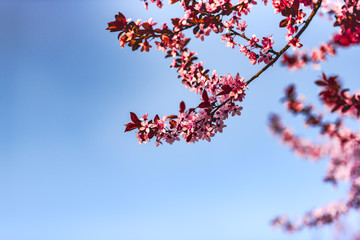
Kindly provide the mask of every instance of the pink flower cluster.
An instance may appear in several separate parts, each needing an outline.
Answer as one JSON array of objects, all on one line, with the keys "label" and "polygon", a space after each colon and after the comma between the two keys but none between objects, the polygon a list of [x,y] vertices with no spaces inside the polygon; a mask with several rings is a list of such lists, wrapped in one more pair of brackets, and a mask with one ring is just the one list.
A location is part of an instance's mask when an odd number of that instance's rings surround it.
[{"label": "pink flower cluster", "polygon": [[214,70],[211,76],[208,70],[204,70],[202,62],[195,62],[196,58],[196,53],[185,48],[189,41],[182,32],[182,19],[173,19],[174,28],[170,29],[165,23],[161,28],[156,28],[157,23],[153,23],[152,19],[142,23],[140,19],[135,22],[127,20],[124,15],[119,13],[116,17],[116,21],[109,23],[109,31],[119,31],[119,36],[121,46],[129,45],[134,50],[148,51],[152,47],[149,43],[152,39],[156,39],[155,44],[157,49],[167,53],[166,57],[173,57],[173,61],[171,67],[176,68],[183,84],[198,94],[202,95],[202,102],[195,108],[185,109],[185,103],[180,103],[180,110],[178,115],[165,116],[160,118],[157,114],[154,119],[149,119],[147,114],[139,119],[136,114],[131,113],[132,122],[126,124],[126,131],[138,130],[137,134],[139,143],[143,143],[148,141],[153,138],[156,138],[156,146],[165,141],[168,143],[172,143],[181,137],[188,142],[194,142],[200,139],[204,139],[208,140],[218,132],[222,132],[223,127],[225,126],[223,121],[230,115],[240,115],[241,107],[235,104],[237,102],[242,102],[245,96],[246,82],[238,74],[234,77],[230,75],[220,77]]},{"label": "pink flower cluster", "polygon": [[[150,3],[155,3],[155,1],[158,8],[162,8],[163,4],[161,0],[149,0],[152,2]],[[148,8],[148,4],[149,6],[148,0],[143,0],[144,4],[144,6],[147,10]]]},{"label": "pink flower cluster", "polygon": [[[156,147],[164,141],[171,144],[176,140],[180,140],[180,136],[188,142],[195,142],[201,139],[211,141],[211,138],[218,132],[222,132],[225,126],[224,122],[230,114],[233,116],[241,114],[242,107],[238,106],[233,102],[242,102],[245,96],[246,85],[243,78],[238,75],[233,78],[231,75],[220,77],[214,72],[211,78],[204,83],[198,86],[197,90],[202,89],[201,103],[195,108],[186,109],[184,101],[180,103],[180,109],[178,115],[165,116],[160,119],[157,114],[153,120],[149,120],[147,114],[140,119],[133,113],[131,113],[132,122],[126,124],[126,131],[138,129],[137,136],[140,144],[148,141],[155,136],[156,139]],[[207,89],[211,95],[208,97]]]},{"label": "pink flower cluster", "polygon": [[298,32],[299,29],[298,25],[301,24],[305,21],[304,17],[306,16],[302,9],[299,9],[301,3],[305,6],[312,6],[312,2],[307,0],[303,1],[297,0],[273,0],[273,5],[275,13],[281,13],[285,18],[279,23],[280,27],[286,27],[287,30],[286,37],[289,41],[289,45],[294,48],[292,49],[301,48],[302,44],[300,43],[298,38],[293,36]]},{"label": "pink flower cluster", "polygon": [[[191,38],[185,38],[184,30],[192,28],[194,36],[202,40],[212,32],[221,34],[225,29],[227,33],[222,34],[222,39],[228,47],[240,46],[240,52],[244,53],[252,64],[264,62],[266,64],[265,69],[272,64],[273,59],[277,59],[281,54],[273,50],[274,41],[271,36],[258,39],[254,33],[250,39],[244,34],[248,24],[240,18],[250,12],[253,5],[258,4],[253,0],[240,0],[234,5],[231,0],[202,0],[198,1],[180,0],[171,0],[170,4],[178,2],[184,10],[184,16],[180,18],[172,18],[172,28],[165,24],[160,27],[150,19],[144,22],[140,20],[132,21],[120,13],[115,16],[115,21],[109,23],[107,29],[113,32],[119,32],[118,37],[121,47],[128,45],[133,51],[137,50],[149,52],[152,47],[151,42],[155,43],[156,49],[165,52],[167,57],[173,57],[171,67],[176,68],[183,84],[192,91],[202,96],[202,101],[197,107],[186,110],[181,103],[179,115],[165,116],[161,119],[157,116],[150,121],[145,114],[140,120],[133,112],[131,116],[132,122],[126,124],[126,131],[138,129],[137,137],[140,143],[146,142],[156,136],[157,145],[164,141],[171,143],[181,136],[188,142],[194,142],[200,139],[210,139],[215,133],[221,132],[224,125],[223,121],[230,115],[240,115],[241,107],[235,104],[243,101],[247,82],[237,74],[234,78],[231,74],[220,76],[214,71],[210,75],[208,69],[204,69],[204,62],[197,62],[196,53],[186,48]],[[274,2],[273,6],[280,11],[282,15],[287,18],[280,23],[288,28],[289,45],[300,48],[299,38],[291,36],[298,31],[297,25],[303,23],[304,14],[299,8],[301,4],[307,5],[304,1],[296,0],[292,1],[281,1],[280,5]],[[238,44],[234,41],[237,36],[247,41],[247,45]],[[151,0],[152,4],[156,2],[158,7],[162,7],[162,1],[156,0]],[[143,2],[148,6],[148,0]]]},{"label": "pink flower cluster", "polygon": [[[360,132],[356,132],[345,126],[341,120],[338,120],[333,123],[324,121],[323,115],[314,113],[314,108],[310,105],[305,105],[302,100],[297,99],[294,86],[290,86],[286,91],[286,101],[288,110],[294,114],[300,114],[304,116],[306,125],[313,127],[319,127],[321,130],[321,134],[327,138],[327,142],[320,144],[316,144],[306,139],[296,136],[287,128],[282,124],[278,116],[273,115],[270,120],[270,128],[275,135],[279,137],[281,141],[299,155],[317,161],[326,157],[330,158],[326,175],[324,181],[331,183],[335,185],[340,181],[350,182],[350,187],[346,201],[334,203],[311,211],[302,218],[295,222],[291,221],[285,216],[279,217],[274,220],[273,224],[289,232],[296,231],[308,226],[310,227],[319,226],[332,223],[342,215],[346,214],[352,209],[360,210]],[[324,105],[328,106],[333,112],[338,114],[342,119],[346,117],[355,118],[359,118],[360,106],[360,96],[356,94],[351,96],[345,93],[338,81],[337,77],[328,77],[324,75],[321,80],[315,82],[324,89],[320,94],[320,99]]]},{"label": "pink flower cluster", "polygon": [[273,134],[278,136],[283,144],[289,147],[296,154],[301,157],[306,158],[312,159],[313,161],[317,161],[322,158],[328,155],[329,151],[329,148],[325,147],[320,144],[315,144],[307,139],[301,138],[295,135],[291,129],[284,127],[277,115],[272,115],[270,119],[270,128]]},{"label": "pink flower cluster", "polygon": [[342,32],[334,35],[333,39],[336,44],[347,47],[351,45],[360,43],[360,5],[358,0],[345,0],[345,3],[341,10],[341,12],[335,15],[336,19],[334,26],[339,26]]},{"label": "pink flower cluster", "polygon": [[284,231],[291,232],[299,231],[305,227],[319,227],[328,224],[330,224],[339,219],[340,216],[346,214],[348,211],[348,207],[342,202],[335,202],[337,203],[332,203],[326,206],[318,208],[308,213],[301,219],[296,222],[290,221],[287,216],[282,216],[275,218],[272,222],[273,226],[282,228]]},{"label": "pink flower cluster", "polygon": [[282,60],[282,64],[286,66],[291,70],[298,70],[305,67],[310,63],[313,64],[313,67],[317,68],[320,63],[326,61],[328,56],[334,56],[336,53],[336,48],[334,44],[332,43],[324,43],[319,46],[319,47],[308,52],[309,51],[297,51],[292,54],[293,55],[285,53],[283,56]]},{"label": "pink flower cluster", "polygon": [[318,64],[326,60],[328,56],[334,56],[336,53],[336,48],[341,47],[348,47],[360,44],[360,8],[359,1],[355,0],[346,0],[342,2],[338,1],[336,2],[328,0],[324,2],[322,10],[325,15],[329,16],[329,20],[334,22],[334,26],[340,28],[339,32],[334,33],[330,40],[326,43],[321,44],[318,48],[309,52],[305,51],[296,51],[293,55],[287,54],[283,55],[282,63],[290,69],[300,69],[311,63],[317,68]]},{"label": "pink flower cluster", "polygon": [[[267,37],[263,37],[261,43],[262,45],[257,44],[260,40],[256,37],[255,33],[248,41],[248,45],[245,45],[239,44],[240,48],[240,52],[241,52],[246,56],[247,56],[249,60],[253,65],[257,63],[259,64],[262,62],[266,63],[264,64],[269,64],[273,58],[274,54],[270,53],[270,49],[271,51],[274,44],[273,40],[271,42],[272,36]],[[255,48],[259,48],[258,52],[253,51],[253,49],[257,49]]]},{"label": "pink flower cluster", "polygon": [[[335,55],[337,47],[349,47],[360,43],[360,5],[358,0],[346,0],[342,3],[324,0],[324,14],[334,21],[334,26],[339,28],[339,32],[334,34],[330,41],[309,52],[299,50],[302,46],[299,38],[321,6],[322,0],[315,3],[311,0],[271,0],[274,12],[283,16],[278,27],[286,29],[287,44],[279,51],[274,51],[274,40],[272,35],[259,37],[255,34],[246,34],[247,24],[243,17],[251,12],[253,6],[257,4],[255,0],[169,0],[170,5],[178,2],[185,14],[179,18],[171,18],[171,24],[162,24],[159,28],[152,18],[144,22],[140,20],[132,21],[120,13],[115,16],[115,21],[109,22],[107,30],[119,32],[118,37],[121,47],[129,46],[134,50],[149,52],[152,47],[163,52],[172,59],[171,67],[177,70],[178,75],[185,87],[200,95],[200,103],[195,107],[187,109],[184,102],[180,102],[180,109],[177,115],[166,115],[161,118],[157,115],[152,119],[146,114],[140,118],[134,113],[130,113],[131,122],[127,123],[125,131],[135,130],[140,144],[155,139],[156,146],[165,142],[170,144],[183,138],[188,143],[200,140],[210,140],[217,132],[222,132],[225,125],[224,121],[230,116],[241,115],[242,106],[237,105],[244,100],[247,85],[283,56],[282,63],[292,69],[299,69],[310,63],[317,64],[326,60],[329,55]],[[313,106],[305,104],[305,101],[296,97],[295,89],[292,85],[286,91],[286,105],[289,112],[298,115],[303,115],[307,126],[320,128],[321,133],[328,142],[316,144],[307,139],[296,136],[291,130],[285,127],[277,116],[271,116],[270,128],[275,135],[298,155],[317,161],[324,158],[330,159],[324,180],[335,185],[340,181],[350,182],[350,188],[346,199],[311,211],[295,222],[284,216],[274,219],[273,224],[291,232],[307,227],[321,226],[332,223],[352,209],[360,209],[360,132],[355,132],[345,126],[341,120],[326,122],[323,114],[316,113]],[[191,29],[194,36],[202,41],[213,32],[221,35],[221,39],[227,47],[236,48],[248,58],[250,63],[257,64],[264,62],[265,66],[247,81],[238,74],[219,75],[214,71],[204,68],[204,62],[197,62],[197,53],[188,49],[189,38],[185,38],[185,32]],[[350,94],[342,88],[336,76],[328,77],[324,75],[315,83],[322,88],[320,95],[321,102],[342,119],[349,117],[357,119],[360,115],[360,95]],[[147,9],[150,1],[160,8],[164,5],[162,0],[143,0]],[[305,7],[313,8],[306,21]],[[296,51],[291,55],[285,53],[290,46]],[[262,0],[266,6],[268,0]]]}]

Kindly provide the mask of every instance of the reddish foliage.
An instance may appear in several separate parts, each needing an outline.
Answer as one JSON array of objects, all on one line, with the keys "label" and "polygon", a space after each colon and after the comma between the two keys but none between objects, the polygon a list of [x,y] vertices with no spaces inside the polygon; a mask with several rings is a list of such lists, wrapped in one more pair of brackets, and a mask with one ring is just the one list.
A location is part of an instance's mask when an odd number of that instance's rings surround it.
[{"label": "reddish foliage", "polygon": [[[181,102],[178,114],[160,117],[156,115],[154,119],[149,119],[147,113],[140,118],[134,113],[130,113],[131,122],[126,124],[125,132],[135,130],[140,144],[155,138],[157,146],[164,141],[171,144],[182,137],[186,142],[195,142],[201,139],[210,141],[217,132],[222,132],[225,126],[224,121],[231,115],[241,115],[242,107],[237,104],[243,102],[248,85],[282,57],[281,63],[291,69],[299,69],[310,64],[316,65],[327,60],[328,56],[335,55],[338,48],[357,46],[360,42],[360,3],[356,0],[345,0],[342,6],[330,4],[329,0],[319,0],[315,3],[310,0],[271,0],[275,13],[279,13],[284,17],[277,25],[286,30],[287,44],[278,51],[274,50],[273,35],[260,37],[246,33],[247,24],[243,17],[251,12],[253,5],[257,4],[255,0],[244,1],[240,0],[170,0],[169,4],[179,3],[184,10],[184,16],[180,18],[172,18],[170,26],[163,24],[158,28],[151,18],[146,22],[128,20],[122,13],[115,15],[115,21],[109,22],[107,30],[111,32],[119,32],[118,37],[121,47],[128,46],[134,51],[149,52],[152,47],[164,52],[166,58],[173,57],[171,67],[176,69],[181,82],[192,91],[200,95],[201,102],[194,108],[186,109],[185,102]],[[351,186],[346,200],[331,204],[311,211],[295,223],[286,217],[277,217],[272,223],[286,231],[293,232],[304,228],[331,224],[352,209],[360,209],[360,135],[344,125],[342,119],[348,117],[357,119],[360,115],[360,96],[356,94],[349,94],[347,89],[343,89],[337,76],[328,76],[324,74],[314,83],[322,89],[319,95],[321,103],[340,117],[335,121],[326,121],[323,113],[317,113],[314,107],[297,97],[295,85],[286,88],[284,101],[289,112],[303,116],[306,125],[319,128],[321,134],[329,140],[323,144],[315,144],[308,140],[297,136],[282,124],[278,116],[272,115],[270,119],[270,129],[286,145],[301,156],[316,160],[326,157],[330,159],[325,181],[335,184],[339,181],[349,181]],[[227,47],[237,49],[247,57],[252,64],[262,64],[263,68],[247,81],[238,74],[219,75],[214,71],[205,68],[203,62],[197,62],[196,52],[189,50],[187,46],[191,38],[184,37],[187,30],[195,37],[203,40],[212,33],[219,34]],[[311,51],[298,51],[303,46],[299,38],[306,29],[320,7],[323,3],[322,15],[330,17],[335,28],[340,31],[334,33],[330,40]],[[160,0],[149,0],[161,8],[164,3]],[[305,19],[306,8],[311,9],[311,14]],[[292,54],[286,53],[290,46],[296,51]],[[143,0],[147,9],[149,4],[148,0]],[[267,5],[267,0],[262,1]]]}]

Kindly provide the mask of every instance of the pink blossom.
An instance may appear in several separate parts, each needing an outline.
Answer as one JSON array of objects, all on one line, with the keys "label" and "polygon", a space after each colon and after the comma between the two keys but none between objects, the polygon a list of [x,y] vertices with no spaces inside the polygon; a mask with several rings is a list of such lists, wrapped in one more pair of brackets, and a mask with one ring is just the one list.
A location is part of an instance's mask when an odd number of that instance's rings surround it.
[{"label": "pink blossom", "polygon": [[297,18],[296,16],[295,24],[299,24],[304,22],[305,21],[304,18],[306,15],[307,14],[301,11],[298,11]]},{"label": "pink blossom", "polygon": [[252,51],[250,51],[248,55],[248,56],[250,63],[253,63],[251,64],[255,65],[257,61],[257,57],[256,53],[255,53]]},{"label": "pink blossom", "polygon": [[226,41],[226,47],[231,47],[233,50],[236,44],[234,41],[234,38],[232,37],[228,34],[223,34],[222,37],[221,41],[222,39],[222,41]]},{"label": "pink blossom", "polygon": [[270,37],[263,37],[262,42],[261,42],[263,47],[262,48],[262,52],[265,53],[269,51],[272,47],[274,43],[272,40],[271,42],[272,36],[268,36]]},{"label": "pink blossom", "polygon": [[258,44],[256,43],[260,41],[259,40],[255,35],[256,34],[253,34],[249,41],[248,40],[248,44],[252,47],[254,47]]},{"label": "pink blossom", "polygon": [[249,51],[247,47],[243,45],[239,44],[240,48],[240,52],[244,53],[244,54],[246,57],[249,53]]},{"label": "pink blossom", "polygon": [[260,57],[258,61],[258,63],[261,63],[263,60],[265,64],[269,64],[270,63],[272,59],[272,55],[270,54],[266,54],[260,53]]},{"label": "pink blossom", "polygon": [[289,45],[292,46],[293,51],[294,50],[297,48],[301,48],[303,45],[298,41],[301,41],[297,38],[290,37],[289,40]]},{"label": "pink blossom", "polygon": [[211,28],[207,27],[208,28],[204,29],[204,25],[202,24],[200,24],[200,29],[195,35],[196,38],[200,38],[203,42],[204,40],[204,35],[207,36],[210,34],[211,30]]},{"label": "pink blossom", "polygon": [[235,28],[243,32],[246,30],[247,25],[245,21],[241,21],[243,22],[241,23],[238,22],[237,24],[237,28]]}]

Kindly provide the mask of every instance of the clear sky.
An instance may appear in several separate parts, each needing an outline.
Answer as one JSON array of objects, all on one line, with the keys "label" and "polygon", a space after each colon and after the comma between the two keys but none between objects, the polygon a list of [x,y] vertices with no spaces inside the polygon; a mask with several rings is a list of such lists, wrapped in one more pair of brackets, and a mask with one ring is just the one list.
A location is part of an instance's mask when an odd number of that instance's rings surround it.
[{"label": "clear sky", "polygon": [[[288,214],[295,217],[319,206],[342,198],[347,187],[336,189],[322,182],[326,167],[326,161],[314,164],[298,158],[274,139],[266,128],[270,112],[277,112],[302,135],[316,136],[316,133],[303,128],[301,121],[286,114],[280,101],[284,88],[291,83],[297,83],[301,91],[314,101],[318,91],[313,83],[321,72],[309,68],[301,72],[290,72],[277,64],[251,84],[244,102],[242,116],[229,119],[226,123],[228,127],[211,141],[188,144],[181,142],[156,148],[152,142],[139,146],[134,133],[124,133],[124,124],[130,121],[129,112],[133,111],[140,115],[148,112],[150,116],[177,113],[180,100],[185,100],[189,107],[199,103],[198,96],[184,88],[177,78],[175,70],[168,68],[172,60],[163,58],[163,54],[153,49],[150,53],[142,53],[120,48],[115,34],[104,30],[119,10],[127,17],[146,20],[152,15],[155,21],[162,22],[174,16],[181,16],[180,8],[167,6],[161,11],[152,6],[147,13],[140,1],[110,0],[96,1],[0,0],[0,240],[240,240],[329,239],[326,231],[305,231],[299,234],[289,235],[273,230],[269,223],[271,219],[279,214]],[[259,68],[251,66],[241,54],[225,47],[217,35],[202,42],[195,40],[190,45],[210,69],[216,69],[220,74],[240,72],[241,76],[248,78]],[[340,73],[346,85],[355,88],[360,86],[358,63],[359,48],[341,51],[338,58],[333,58],[321,68],[328,74]],[[258,35],[274,34],[277,50],[282,46],[284,32],[276,31],[280,17],[268,18],[274,11],[270,8],[256,7],[249,20],[253,25],[249,27]],[[326,21],[317,18],[304,35],[303,44],[310,48],[326,40],[332,31]]]}]

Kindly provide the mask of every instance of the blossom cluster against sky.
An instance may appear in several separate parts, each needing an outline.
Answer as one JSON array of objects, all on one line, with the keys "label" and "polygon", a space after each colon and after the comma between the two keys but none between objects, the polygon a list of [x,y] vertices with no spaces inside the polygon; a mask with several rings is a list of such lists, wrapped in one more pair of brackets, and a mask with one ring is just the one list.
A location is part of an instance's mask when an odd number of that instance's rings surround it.
[{"label": "blossom cluster against sky", "polygon": [[[182,13],[165,5],[164,11],[152,8],[147,12],[138,1],[77,1],[5,0],[0,2],[0,42],[0,107],[2,114],[0,121],[0,239],[22,240],[63,239],[77,240],[86,239],[156,240],[169,239],[205,240],[262,239],[326,239],[328,232],[306,231],[295,236],[272,230],[269,221],[279,213],[295,216],[339,198],[345,190],[341,187],[336,189],[322,183],[326,162],[315,164],[300,160],[273,138],[267,128],[269,112],[278,112],[302,134],[309,132],[298,121],[285,113],[279,100],[283,95],[283,90],[289,83],[295,83],[314,101],[317,90],[313,82],[321,72],[310,69],[300,72],[290,72],[276,65],[249,86],[242,116],[229,119],[223,132],[208,142],[189,144],[183,142],[156,147],[152,143],[139,146],[133,133],[124,133],[124,123],[129,122],[129,112],[169,115],[178,110],[178,103],[183,100],[190,106],[198,104],[198,97],[184,88],[178,81],[175,71],[169,68],[171,61],[164,59],[161,52],[142,53],[120,48],[115,35],[104,30],[119,10],[128,17],[148,19],[152,16],[159,22]],[[192,43],[199,56],[208,66],[222,73],[239,71],[241,76],[247,78],[256,71],[241,54],[225,47],[218,37]],[[349,87],[360,87],[355,78],[359,74],[356,60],[357,52],[344,50],[321,68],[329,74],[339,73]],[[332,32],[324,26],[326,20],[316,20],[304,37],[303,44],[311,48],[327,38]],[[273,21],[263,21],[254,14],[253,22],[268,30]],[[258,7],[262,17],[270,11]],[[274,37],[283,37],[283,33],[275,32]]]}]

